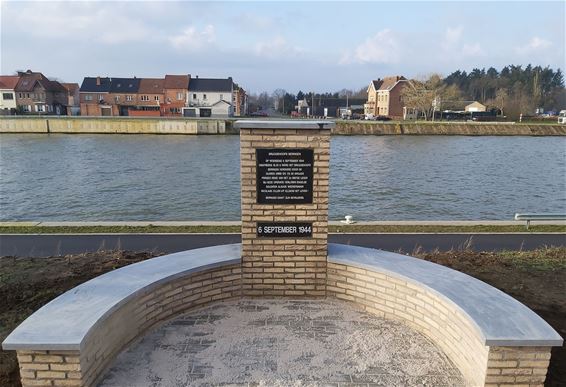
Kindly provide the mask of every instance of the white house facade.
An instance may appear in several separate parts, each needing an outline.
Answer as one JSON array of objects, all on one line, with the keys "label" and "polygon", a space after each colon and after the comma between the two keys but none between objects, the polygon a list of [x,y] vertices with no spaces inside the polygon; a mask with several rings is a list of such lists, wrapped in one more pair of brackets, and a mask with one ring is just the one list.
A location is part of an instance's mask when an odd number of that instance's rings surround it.
[{"label": "white house facade", "polygon": [[0,76],[0,110],[2,114],[11,114],[17,108],[16,99],[15,87],[19,79],[19,76]]},{"label": "white house facade", "polygon": [[233,97],[234,93],[234,86],[232,78],[223,79],[201,78],[190,78],[187,99],[187,107],[183,108],[183,115],[187,117],[230,117],[234,115]]}]

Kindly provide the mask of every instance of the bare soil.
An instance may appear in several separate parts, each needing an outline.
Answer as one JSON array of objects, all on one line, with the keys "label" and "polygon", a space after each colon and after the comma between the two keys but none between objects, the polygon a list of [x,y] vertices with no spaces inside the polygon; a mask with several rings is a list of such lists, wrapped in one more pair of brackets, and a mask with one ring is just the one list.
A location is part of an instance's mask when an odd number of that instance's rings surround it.
[{"label": "bare soil", "polygon": [[[562,337],[566,337],[566,247],[520,252],[484,252],[458,251],[423,253],[416,251],[412,255],[462,271],[494,286],[516,298],[531,308],[557,330]],[[40,307],[62,293],[92,278],[109,271],[159,255],[154,252],[120,252],[98,252],[63,257],[31,258],[0,257],[0,338],[0,342],[22,321]],[[0,386],[13,387],[20,387],[17,362],[14,351],[0,351]],[[566,386],[566,347],[553,349],[546,386]]]}]

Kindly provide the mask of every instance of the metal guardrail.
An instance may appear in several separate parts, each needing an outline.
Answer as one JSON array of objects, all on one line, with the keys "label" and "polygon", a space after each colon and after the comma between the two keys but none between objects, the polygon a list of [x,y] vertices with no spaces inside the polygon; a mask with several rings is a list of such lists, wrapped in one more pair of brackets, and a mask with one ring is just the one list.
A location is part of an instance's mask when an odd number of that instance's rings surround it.
[{"label": "metal guardrail", "polygon": [[529,229],[530,223],[532,221],[553,221],[555,220],[566,221],[566,214],[553,214],[549,213],[543,214],[525,213],[525,214],[516,213],[514,219],[519,221],[522,220],[526,221],[526,228]]}]

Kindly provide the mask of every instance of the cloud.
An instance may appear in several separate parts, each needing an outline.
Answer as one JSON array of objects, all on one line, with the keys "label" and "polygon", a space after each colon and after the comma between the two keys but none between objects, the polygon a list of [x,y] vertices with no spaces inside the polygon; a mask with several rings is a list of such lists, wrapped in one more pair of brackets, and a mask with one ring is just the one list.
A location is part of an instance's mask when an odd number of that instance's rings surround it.
[{"label": "cloud", "polygon": [[295,46],[289,43],[283,36],[278,36],[269,41],[259,42],[255,45],[254,50],[255,55],[261,57],[271,59],[287,57],[294,57],[303,53],[305,51],[298,46]]},{"label": "cloud", "polygon": [[349,64],[353,63],[366,64],[381,64],[398,63],[400,60],[400,45],[398,39],[390,29],[384,29],[373,36],[368,38],[355,48],[354,52],[346,52],[342,57],[339,64]]},{"label": "cloud", "polygon": [[11,4],[3,9],[3,22],[6,17],[14,28],[24,35],[28,35],[43,39],[58,39],[97,42],[105,44],[118,44],[130,42],[150,40],[155,33],[150,26],[139,18],[131,17],[123,17],[123,13],[127,12],[126,5],[118,3],[111,7],[104,4],[87,2],[34,2],[32,3]]},{"label": "cloud", "polygon": [[461,51],[463,56],[470,57],[474,57],[485,56],[486,54],[479,43],[475,42],[477,43],[469,44],[464,44]]},{"label": "cloud", "polygon": [[516,52],[520,54],[527,54],[544,50],[551,46],[552,46],[552,42],[538,37],[532,37],[526,45],[516,47]]},{"label": "cloud", "polygon": [[177,49],[182,50],[186,49],[193,50],[202,48],[208,44],[215,42],[216,38],[215,33],[215,29],[213,25],[206,25],[200,32],[195,26],[189,26],[184,29],[181,34],[169,37],[170,44]]},{"label": "cloud", "polygon": [[448,27],[445,32],[444,41],[444,46],[448,46],[449,47],[454,45],[458,43],[461,39],[463,31],[463,26],[459,26],[454,28]]}]

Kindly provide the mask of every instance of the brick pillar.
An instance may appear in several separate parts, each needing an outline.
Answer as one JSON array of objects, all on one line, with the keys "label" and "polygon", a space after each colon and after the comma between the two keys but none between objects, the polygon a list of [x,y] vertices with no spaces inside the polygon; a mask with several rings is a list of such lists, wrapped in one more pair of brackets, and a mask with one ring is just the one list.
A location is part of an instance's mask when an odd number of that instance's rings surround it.
[{"label": "brick pillar", "polygon": [[325,297],[327,250],[330,140],[330,130],[334,123],[325,121],[237,121],[235,127],[240,130],[242,229],[242,296],[255,296]]}]

